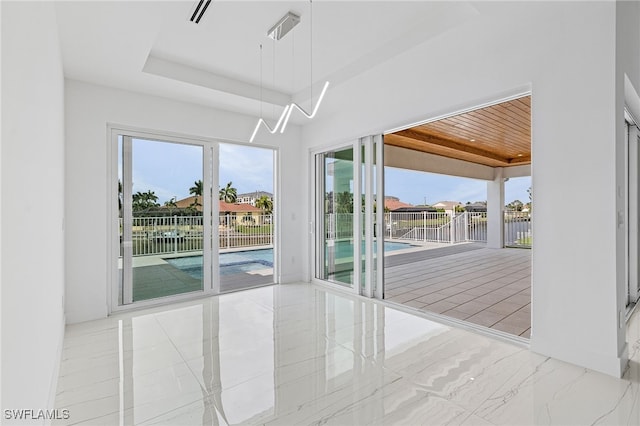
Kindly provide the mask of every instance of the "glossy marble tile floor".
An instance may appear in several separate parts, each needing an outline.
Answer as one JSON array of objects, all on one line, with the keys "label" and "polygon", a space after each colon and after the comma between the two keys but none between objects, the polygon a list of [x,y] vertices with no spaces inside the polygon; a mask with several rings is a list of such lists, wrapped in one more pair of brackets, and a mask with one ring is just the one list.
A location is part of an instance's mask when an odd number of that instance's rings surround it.
[{"label": "glossy marble tile floor", "polygon": [[624,379],[618,379],[535,354],[526,349],[460,329],[453,328],[365,299],[345,295],[307,284],[265,287],[158,308],[118,315],[105,319],[67,327],[55,408],[69,409],[70,419],[53,424],[152,424],[189,425],[264,424],[271,425],[328,424],[351,425],[387,424],[472,425],[579,424],[640,425],[640,321],[637,312],[628,326],[632,361]]}]

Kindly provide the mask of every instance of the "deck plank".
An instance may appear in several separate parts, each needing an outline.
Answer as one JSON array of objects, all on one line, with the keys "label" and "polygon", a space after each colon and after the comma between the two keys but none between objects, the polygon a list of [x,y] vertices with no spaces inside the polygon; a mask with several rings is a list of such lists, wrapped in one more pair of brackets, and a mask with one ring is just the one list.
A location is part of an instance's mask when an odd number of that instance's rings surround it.
[{"label": "deck plank", "polygon": [[428,312],[438,313],[486,327],[529,338],[531,323],[531,251],[522,249],[487,249],[484,244],[472,243],[399,254],[385,257],[385,279],[386,299],[391,302],[398,303]]}]

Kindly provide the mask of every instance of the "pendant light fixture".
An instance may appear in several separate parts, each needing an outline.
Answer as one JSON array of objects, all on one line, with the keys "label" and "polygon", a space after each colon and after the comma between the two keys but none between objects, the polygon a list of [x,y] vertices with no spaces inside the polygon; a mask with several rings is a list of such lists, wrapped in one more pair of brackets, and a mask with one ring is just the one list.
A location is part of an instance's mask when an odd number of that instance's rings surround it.
[{"label": "pendant light fixture", "polygon": [[[329,85],[328,81],[325,82],[314,108],[313,103],[313,5],[312,0],[310,0],[310,92],[311,112],[309,113],[297,103],[293,102],[285,107],[274,128],[272,128],[266,123],[262,116],[262,45],[260,45],[260,58],[261,63],[260,67],[261,79],[261,114],[249,142],[253,142],[260,127],[262,124],[271,134],[275,134],[280,128],[280,133],[284,133],[292,112],[296,109],[310,120],[314,118],[324,97]],[[297,25],[300,21],[300,17],[293,12],[289,12],[268,31],[267,35],[275,41],[281,39]],[[296,59],[292,57],[292,62]]]},{"label": "pendant light fixture", "polygon": [[262,56],[262,44],[260,44],[260,110],[260,117],[255,127],[249,142],[252,143],[254,140],[261,125],[267,128],[267,129],[271,134],[275,134],[278,130],[284,119],[290,109],[290,105],[286,105],[282,113],[275,126],[276,127],[271,128],[266,122],[263,118],[263,95],[262,93],[263,89]]}]

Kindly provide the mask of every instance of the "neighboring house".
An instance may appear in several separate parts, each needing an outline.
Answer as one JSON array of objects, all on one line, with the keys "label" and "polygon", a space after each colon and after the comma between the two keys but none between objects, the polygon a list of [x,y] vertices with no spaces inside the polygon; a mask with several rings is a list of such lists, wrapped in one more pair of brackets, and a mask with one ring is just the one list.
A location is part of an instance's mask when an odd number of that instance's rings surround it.
[{"label": "neighboring house", "polygon": [[475,202],[475,203],[468,204],[464,206],[465,210],[468,212],[485,212],[487,211],[487,207],[486,203],[479,202]]},{"label": "neighboring house", "polygon": [[435,209],[443,210],[448,213],[455,213],[455,211],[456,207],[460,207],[463,206],[462,203],[455,201],[441,201],[432,205],[432,207],[437,208]]},{"label": "neighboring house", "polygon": [[385,197],[385,210],[393,212],[403,208],[409,207],[413,207],[411,204],[400,201],[397,197],[396,197],[389,196]]},{"label": "neighboring house", "polygon": [[219,200],[220,211],[219,212],[220,217],[229,217],[231,221],[228,225],[237,224],[244,224],[249,225],[256,224],[263,224],[262,217],[265,213],[260,209],[249,204],[227,203]]},{"label": "neighboring house", "polygon": [[437,211],[437,209],[433,207],[429,206],[408,206],[404,207],[400,207],[394,210],[391,210],[395,213],[417,213],[424,212],[433,213]]},{"label": "neighboring house", "polygon": [[[262,210],[249,204],[229,203],[219,200],[219,216],[224,217],[228,216],[232,218],[232,224],[261,224],[264,222],[261,218],[264,214]],[[202,196],[190,196],[175,202],[178,209],[185,209],[193,205],[198,197],[198,203],[195,208],[198,212],[202,212],[203,208],[201,204],[202,200]]]},{"label": "neighboring house", "polygon": [[247,204],[255,206],[257,200],[264,196],[266,196],[273,201],[273,194],[265,191],[254,191],[256,192],[245,193],[237,195],[237,203],[242,204]]},{"label": "neighboring house", "polygon": [[193,205],[196,201],[197,198],[197,202],[195,207],[198,212],[202,212],[203,206],[202,208],[202,203],[203,197],[201,196],[189,196],[189,197],[179,200],[175,201],[176,207],[176,208],[181,209],[186,209]]}]

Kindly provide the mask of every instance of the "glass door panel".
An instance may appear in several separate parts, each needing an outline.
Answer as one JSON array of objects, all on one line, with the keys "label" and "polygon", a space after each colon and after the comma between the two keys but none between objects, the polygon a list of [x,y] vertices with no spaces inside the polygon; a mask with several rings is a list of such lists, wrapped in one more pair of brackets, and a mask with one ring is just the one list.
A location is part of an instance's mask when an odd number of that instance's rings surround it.
[{"label": "glass door panel", "polygon": [[218,199],[219,204],[217,225],[219,234],[219,250],[212,255],[218,256],[220,292],[226,292],[274,283],[274,206],[276,200],[274,194],[274,151],[271,149],[233,144],[219,143]]},{"label": "glass door panel", "polygon": [[121,237],[121,251],[122,283],[120,301],[125,304],[203,290],[204,275],[203,248],[204,225],[203,216],[203,146],[140,139],[124,136],[119,144],[122,149],[119,168],[122,182]]},{"label": "glass door panel", "polygon": [[354,283],[354,173],[353,146],[341,150],[325,152],[316,156],[318,174],[317,221],[319,227],[318,238],[316,278],[351,287]]}]

